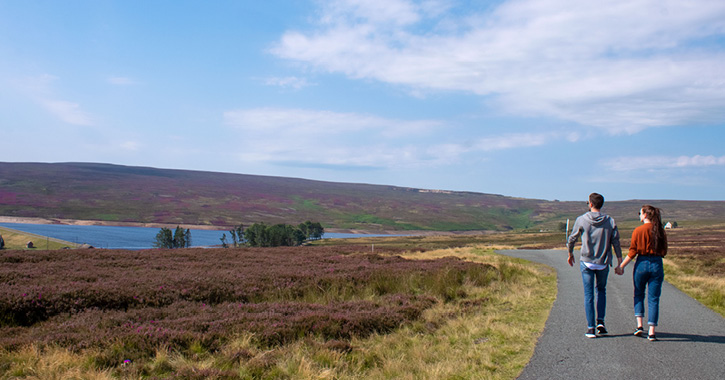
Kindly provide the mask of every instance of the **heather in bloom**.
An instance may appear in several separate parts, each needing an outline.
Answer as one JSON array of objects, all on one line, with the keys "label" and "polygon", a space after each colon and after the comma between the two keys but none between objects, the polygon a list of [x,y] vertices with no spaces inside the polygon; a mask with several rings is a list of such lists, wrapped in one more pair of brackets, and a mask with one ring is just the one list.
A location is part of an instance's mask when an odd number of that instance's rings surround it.
[{"label": "heather in bloom", "polygon": [[494,267],[450,258],[435,260],[406,260],[379,249],[377,254],[361,253],[354,247],[286,247],[282,248],[199,249],[130,251],[96,250],[9,252],[0,257],[0,276],[5,284],[0,291],[0,345],[10,348],[33,342],[42,342],[76,348],[114,346],[105,360],[112,366],[131,363],[135,359],[152,356],[158,347],[187,350],[198,344],[213,351],[237,334],[252,333],[257,344],[263,347],[282,345],[311,335],[335,342],[377,333],[384,334],[419,319],[426,309],[437,303],[465,299],[464,283],[483,286],[500,275]]}]

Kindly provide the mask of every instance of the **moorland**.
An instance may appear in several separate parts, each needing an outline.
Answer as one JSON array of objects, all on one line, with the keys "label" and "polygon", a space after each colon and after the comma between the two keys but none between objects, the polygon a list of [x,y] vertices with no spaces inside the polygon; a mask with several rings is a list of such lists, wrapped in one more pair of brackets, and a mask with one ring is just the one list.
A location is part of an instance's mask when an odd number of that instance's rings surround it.
[{"label": "moorland", "polygon": [[[48,223],[65,223],[70,220],[109,225],[212,226],[224,228],[261,222],[269,224],[285,223],[295,225],[310,220],[320,222],[329,232],[349,230],[374,231],[461,231],[554,230],[562,228],[562,223],[585,212],[584,202],[516,198],[502,195],[377,185],[325,182],[291,178],[149,168],[87,163],[0,163],[0,216],[19,218],[39,218]],[[694,201],[658,200],[652,202],[663,209],[666,218],[678,222],[724,220],[725,201]],[[619,222],[637,222],[636,210],[646,201],[642,200],[606,202],[606,211]]]},{"label": "moorland", "polygon": [[[418,235],[315,241],[304,247],[148,250],[52,250],[66,245],[46,239],[45,249],[20,250],[28,236],[6,233],[8,248],[0,253],[0,378],[173,379],[362,378],[515,378],[528,362],[556,295],[556,278],[550,268],[494,254],[494,248],[564,248],[563,221],[583,213],[582,203],[524,199],[488,194],[322,182],[297,179],[89,164],[0,164],[0,215],[56,223],[156,225],[235,226],[241,223],[293,223],[319,219],[327,230],[426,231]],[[667,280],[724,316],[725,274],[725,202],[651,201],[664,209],[666,217],[680,226],[667,232],[671,250],[665,261]],[[626,248],[631,230],[638,225],[636,211],[645,200],[606,202],[606,211],[617,219]]]},{"label": "moorland", "polygon": [[[486,378],[515,379],[530,358],[556,294],[556,277],[549,268],[494,254],[494,248],[561,248],[562,234],[550,232],[503,232],[473,235],[405,236],[322,240],[305,247],[153,250],[139,251],[107,250],[0,250],[0,277],[5,285],[0,292],[0,373],[7,378],[169,379],[310,378],[362,379],[367,378]],[[725,224],[691,225],[668,231],[670,251],[666,260],[666,279],[725,317],[723,298],[725,291]],[[623,231],[623,245],[628,247],[629,231]]]}]

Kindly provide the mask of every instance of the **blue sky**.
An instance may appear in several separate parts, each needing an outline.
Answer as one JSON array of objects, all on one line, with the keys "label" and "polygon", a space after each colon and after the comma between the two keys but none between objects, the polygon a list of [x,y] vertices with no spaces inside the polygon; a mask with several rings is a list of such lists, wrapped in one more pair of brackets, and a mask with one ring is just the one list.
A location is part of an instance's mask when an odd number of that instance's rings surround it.
[{"label": "blue sky", "polygon": [[610,200],[648,199],[725,200],[725,1],[583,1],[537,0],[497,1],[412,0],[270,1],[38,1],[0,0],[0,162],[101,162],[127,165],[294,177],[328,181],[366,183],[499,194],[540,199],[582,200],[595,190]]}]

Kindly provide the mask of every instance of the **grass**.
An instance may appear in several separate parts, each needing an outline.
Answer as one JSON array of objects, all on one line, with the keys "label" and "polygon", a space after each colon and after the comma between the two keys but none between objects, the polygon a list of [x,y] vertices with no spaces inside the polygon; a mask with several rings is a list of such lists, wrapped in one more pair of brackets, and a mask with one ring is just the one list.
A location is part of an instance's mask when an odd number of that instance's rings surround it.
[{"label": "grass", "polygon": [[725,278],[707,276],[701,271],[685,264],[681,261],[676,259],[665,259],[665,279],[679,289],[714,311],[725,317]]},{"label": "grass", "polygon": [[565,247],[565,237],[563,232],[517,232],[495,233],[446,234],[424,236],[363,237],[352,239],[325,239],[312,242],[311,245],[319,246],[344,244],[349,245],[369,246],[384,247],[391,247],[406,250],[424,250],[452,248],[471,246],[486,246],[507,248],[538,249],[561,248]]},{"label": "grass", "polygon": [[104,354],[100,348],[89,348],[72,351],[64,348],[35,344],[13,351],[0,349],[0,377],[36,379],[46,378],[123,379],[154,378],[216,379],[239,378],[262,379],[269,378],[312,379],[472,379],[513,379],[520,373],[530,358],[556,295],[556,278],[550,268],[494,254],[490,247],[472,246],[459,248],[403,252],[404,257],[410,259],[435,259],[451,256],[495,266],[495,278],[470,280],[455,292],[465,292],[466,296],[457,301],[439,302],[424,312],[423,318],[390,332],[346,341],[326,340],[318,336],[310,336],[284,345],[268,347],[258,345],[253,334],[239,332],[213,352],[199,344],[183,351],[160,347],[149,359],[134,359],[116,367],[102,364]]},{"label": "grass", "polygon": [[668,231],[669,251],[664,261],[665,267],[665,279],[676,287],[716,312],[725,318],[725,224],[703,224],[690,227],[680,228]]},{"label": "grass", "polygon": [[35,249],[50,250],[62,249],[68,247],[77,247],[77,244],[56,239],[27,233],[2,227],[0,227],[0,234],[3,238],[5,242],[5,249],[12,250],[28,250],[27,244],[30,240],[34,243]]}]

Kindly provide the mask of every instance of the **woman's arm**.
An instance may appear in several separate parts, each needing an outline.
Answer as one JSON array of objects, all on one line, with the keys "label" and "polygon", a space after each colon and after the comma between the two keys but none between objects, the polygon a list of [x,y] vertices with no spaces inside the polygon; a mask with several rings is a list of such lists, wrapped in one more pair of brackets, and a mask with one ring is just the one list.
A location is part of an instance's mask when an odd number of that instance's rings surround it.
[{"label": "woman's arm", "polygon": [[624,269],[633,259],[639,251],[639,246],[637,246],[641,244],[641,234],[640,230],[634,229],[631,239],[631,242],[628,255],[624,259],[615,269],[615,273],[620,275],[624,273]]}]

